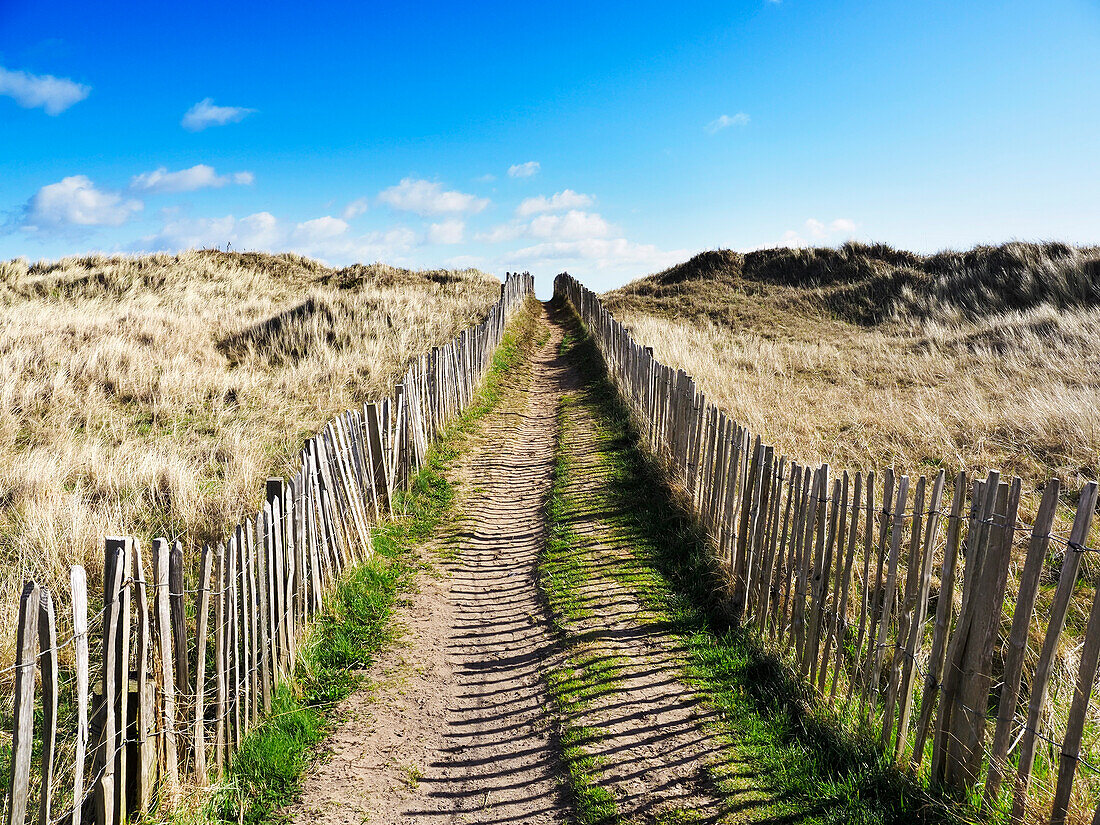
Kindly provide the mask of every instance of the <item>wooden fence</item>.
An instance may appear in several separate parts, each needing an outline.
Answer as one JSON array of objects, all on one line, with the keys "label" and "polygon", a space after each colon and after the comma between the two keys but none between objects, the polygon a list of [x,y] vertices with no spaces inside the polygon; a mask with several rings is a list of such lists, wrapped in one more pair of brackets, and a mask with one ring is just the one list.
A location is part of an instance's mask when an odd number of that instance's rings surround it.
[{"label": "wooden fence", "polygon": [[391,396],[337,416],[302,448],[298,473],[291,479],[268,479],[263,509],[240,524],[224,542],[203,548],[196,564],[186,565],[181,541],[153,540],[149,558],[137,538],[106,538],[102,609],[91,619],[85,569],[73,566],[68,610],[59,610],[52,592],[30,580],[24,585],[19,609],[7,824],[23,825],[30,813],[39,825],[113,825],[173,805],[182,781],[203,784],[224,770],[247,733],[271,711],[275,687],[294,676],[296,654],[306,627],[345,568],[371,557],[371,526],[392,515],[394,492],[407,485],[423,464],[432,440],[469,405],[501,339],[508,317],[533,289],[533,278],[528,273],[508,275],[486,320],[412,363]]},{"label": "wooden fence", "polygon": [[[1081,565],[1097,502],[1096,482],[1083,486],[1068,536],[1051,531],[1060,492],[1057,479],[1047,484],[1033,525],[1018,520],[1021,479],[1002,480],[996,471],[979,481],[960,471],[949,491],[944,472],[914,481],[889,469],[881,473],[833,473],[828,464],[812,468],[793,462],[704,399],[689,375],[661,364],[602,305],[597,296],[566,274],[555,280],[555,294],[571,303],[604,357],[610,375],[636,419],[647,445],[683,488],[729,576],[732,605],[742,624],[787,655],[829,708],[872,731],[891,758],[915,771],[925,768],[932,784],[981,799],[984,807],[1010,804],[1013,822],[1044,820],[1063,825],[1070,809],[1091,811],[1096,800],[1078,779],[1080,771],[1097,772],[1082,752],[1083,733],[1096,722],[1088,707],[1100,656],[1100,588],[1096,589],[1086,626],[1072,640],[1064,632]],[[1040,747],[1056,778],[1040,800],[1031,778]],[[1048,556],[1062,561],[1052,599],[1036,610]],[[1066,646],[1077,649],[1078,668],[1052,680]],[[1028,649],[1034,615],[1042,643],[1037,656]],[[1010,566],[1018,589],[1009,595]],[[1053,714],[1055,704],[1069,715]]]}]

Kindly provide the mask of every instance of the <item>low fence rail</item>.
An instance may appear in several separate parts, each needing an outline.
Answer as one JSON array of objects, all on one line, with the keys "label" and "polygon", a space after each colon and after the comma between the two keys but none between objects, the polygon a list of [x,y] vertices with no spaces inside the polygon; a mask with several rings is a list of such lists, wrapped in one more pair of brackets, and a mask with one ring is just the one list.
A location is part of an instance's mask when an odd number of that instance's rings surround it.
[{"label": "low fence rail", "polygon": [[50,590],[28,580],[20,599],[6,824],[23,825],[30,814],[39,825],[115,825],[147,814],[155,804],[171,805],[184,780],[202,784],[225,769],[250,729],[271,712],[275,687],[292,678],[306,627],[345,568],[371,557],[371,526],[393,515],[394,492],[406,486],[424,463],[431,443],[471,402],[513,311],[534,289],[530,274],[507,274],[500,297],[484,321],[413,361],[391,396],[337,416],[302,448],[299,470],[292,479],[269,478],[262,510],[239,525],[225,541],[202,549],[196,570],[186,566],[181,542],[155,538],[148,558],[136,537],[106,538],[101,611],[90,617],[86,571],[72,566],[68,607],[61,610]]},{"label": "low fence rail", "polygon": [[[892,759],[919,770],[927,758],[931,782],[979,798],[988,808],[1010,793],[1013,822],[1047,818],[1055,825],[1065,823],[1071,807],[1091,810],[1097,799],[1082,799],[1078,774],[1098,772],[1081,752],[1100,655],[1100,587],[1096,591],[1079,645],[1076,678],[1052,680],[1076,587],[1097,502],[1096,482],[1083,486],[1068,536],[1051,532],[1061,489],[1056,479],[1045,485],[1034,525],[1020,522],[1021,479],[1002,480],[996,471],[979,481],[960,471],[949,494],[944,471],[913,481],[892,471],[835,475],[827,464],[812,468],[791,461],[705,399],[689,375],[661,364],[601,303],[596,295],[567,274],[555,280],[555,294],[571,303],[605,359],[610,376],[638,422],[646,444],[681,484],[729,576],[731,605],[743,625],[787,653],[824,703],[873,730]],[[1029,651],[1028,639],[1048,553],[1063,556],[1053,597],[1039,618],[1042,642],[1037,656]],[[1056,766],[1053,793],[1038,801],[1031,779],[1040,747]],[[1054,719],[1051,691],[1059,689],[1065,719]],[[1008,592],[1009,570],[1019,559],[1014,598]]]}]

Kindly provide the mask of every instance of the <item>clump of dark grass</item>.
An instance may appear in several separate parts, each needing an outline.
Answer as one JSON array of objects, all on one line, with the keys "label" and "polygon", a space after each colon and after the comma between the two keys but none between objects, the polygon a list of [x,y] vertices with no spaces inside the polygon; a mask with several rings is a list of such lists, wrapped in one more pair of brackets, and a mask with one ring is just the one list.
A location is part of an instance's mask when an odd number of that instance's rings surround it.
[{"label": "clump of dark grass", "polygon": [[635,281],[607,296],[613,305],[705,289],[754,291],[766,286],[799,288],[830,313],[852,322],[871,325],[894,320],[956,322],[1030,310],[1045,304],[1059,309],[1100,306],[1100,247],[1076,247],[1061,243],[1034,243],[1012,242],[996,246],[978,246],[965,252],[947,251],[925,256],[880,244],[848,243],[838,247],[776,248],[742,254],[729,250],[710,250],[656,274]]}]

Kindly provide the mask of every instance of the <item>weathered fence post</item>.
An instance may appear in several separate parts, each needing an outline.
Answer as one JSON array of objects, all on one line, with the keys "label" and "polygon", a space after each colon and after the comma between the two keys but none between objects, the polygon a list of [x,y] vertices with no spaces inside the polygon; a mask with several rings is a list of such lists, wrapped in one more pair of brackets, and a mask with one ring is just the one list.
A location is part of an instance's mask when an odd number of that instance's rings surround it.
[{"label": "weathered fence post", "polygon": [[22,825],[26,816],[33,746],[35,694],[36,643],[40,593],[37,583],[28,580],[24,585],[20,600],[17,633],[12,751],[10,766],[8,818],[9,825]]}]

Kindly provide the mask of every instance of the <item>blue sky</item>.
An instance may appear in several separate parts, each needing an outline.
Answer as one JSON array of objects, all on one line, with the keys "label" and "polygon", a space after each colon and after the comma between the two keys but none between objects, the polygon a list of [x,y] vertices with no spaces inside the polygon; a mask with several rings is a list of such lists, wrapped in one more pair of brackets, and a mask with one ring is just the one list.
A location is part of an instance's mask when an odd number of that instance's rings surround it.
[{"label": "blue sky", "polygon": [[840,243],[851,237],[926,251],[1020,238],[1100,242],[1100,9],[1096,2],[858,2],[793,0],[737,2],[370,4],[339,1],[169,4],[0,1],[0,257],[44,258],[91,251],[141,251],[205,246],[298,251],[337,264],[378,260],[409,266],[475,265],[496,273],[523,268],[545,276],[566,269],[601,289],[658,269],[706,248]]}]

